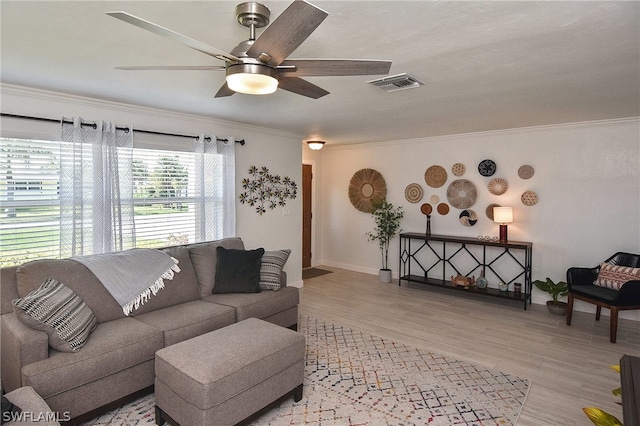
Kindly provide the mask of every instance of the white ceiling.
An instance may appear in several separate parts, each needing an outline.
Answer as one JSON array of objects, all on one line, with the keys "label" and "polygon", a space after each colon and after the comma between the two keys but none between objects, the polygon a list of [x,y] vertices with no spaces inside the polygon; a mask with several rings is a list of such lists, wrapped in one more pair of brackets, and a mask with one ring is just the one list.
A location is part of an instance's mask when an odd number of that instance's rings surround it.
[{"label": "white ceiling", "polygon": [[[0,1],[1,24],[1,61],[3,82],[134,104],[191,113],[299,134],[301,138],[322,138],[330,145],[393,140],[549,124],[640,116],[640,2],[589,1],[539,2],[517,1],[470,2],[438,1],[311,1],[330,15],[289,58],[339,58],[384,59],[393,61],[390,74],[409,73],[426,83],[418,89],[387,93],[365,82],[379,76],[315,77],[305,78],[332,93],[316,101],[281,90],[270,96],[235,95],[224,99],[212,97],[224,82],[223,71],[125,71],[112,69],[119,65],[222,65],[220,61],[105,15],[109,11],[123,10],[228,52],[248,36],[248,30],[235,22],[234,8],[239,1],[139,1],[121,2],[99,1]],[[264,0],[275,19],[290,2]]]}]

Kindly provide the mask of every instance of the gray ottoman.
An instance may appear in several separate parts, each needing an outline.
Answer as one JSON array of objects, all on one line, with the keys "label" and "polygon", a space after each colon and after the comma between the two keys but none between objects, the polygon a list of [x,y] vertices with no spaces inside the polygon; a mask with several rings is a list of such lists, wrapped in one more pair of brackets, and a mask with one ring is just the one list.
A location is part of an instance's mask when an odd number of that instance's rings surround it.
[{"label": "gray ottoman", "polygon": [[159,350],[155,357],[155,380],[156,424],[163,425],[165,420],[185,426],[200,425],[233,425],[243,420],[291,392],[296,402],[302,398],[305,350],[305,337],[297,332],[255,318],[251,318]]}]

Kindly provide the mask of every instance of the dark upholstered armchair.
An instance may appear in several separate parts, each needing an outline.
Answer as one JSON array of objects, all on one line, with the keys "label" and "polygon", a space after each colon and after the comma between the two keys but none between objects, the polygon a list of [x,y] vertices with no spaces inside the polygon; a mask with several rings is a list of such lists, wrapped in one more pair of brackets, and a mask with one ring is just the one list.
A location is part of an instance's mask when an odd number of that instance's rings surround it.
[{"label": "dark upholstered armchair", "polygon": [[[591,268],[575,267],[567,269],[567,280],[569,293],[568,300],[566,323],[570,326],[574,299],[585,301],[596,305],[596,320],[600,320],[601,307],[609,308],[611,313],[610,324],[610,342],[615,343],[617,334],[618,312],[624,310],[640,309],[640,279],[625,282],[618,290],[600,286],[594,284],[600,272],[601,266]],[[610,265],[640,268],[640,255],[618,252],[604,262]]]}]

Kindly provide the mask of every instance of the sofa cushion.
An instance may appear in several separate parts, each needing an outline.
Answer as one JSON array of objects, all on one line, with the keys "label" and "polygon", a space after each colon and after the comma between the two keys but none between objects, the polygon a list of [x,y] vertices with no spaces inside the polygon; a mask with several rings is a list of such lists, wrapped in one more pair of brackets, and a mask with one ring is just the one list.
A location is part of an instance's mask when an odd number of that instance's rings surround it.
[{"label": "sofa cushion", "polygon": [[189,254],[188,248],[184,246],[177,246],[161,250],[179,261],[177,265],[181,271],[175,274],[172,280],[164,280],[164,288],[158,291],[156,295],[152,296],[142,305],[137,309],[133,310],[130,315],[135,316],[160,309],[162,308],[200,299],[200,295],[197,280]]},{"label": "sofa cushion", "polygon": [[600,267],[600,271],[594,284],[598,286],[609,288],[619,291],[623,284],[629,281],[640,280],[640,268],[636,268],[605,263],[602,263]]},{"label": "sofa cushion", "polygon": [[210,303],[200,300],[197,300],[168,307],[141,315],[136,316],[136,319],[162,331],[164,335],[164,345],[165,347],[226,326],[235,323],[235,311],[232,307]]},{"label": "sofa cushion", "polygon": [[260,279],[261,259],[264,253],[264,248],[252,250],[244,250],[226,249],[223,247],[217,247],[217,258],[215,284],[213,291],[214,294],[228,293],[255,293],[260,292]]},{"label": "sofa cushion", "polygon": [[122,308],[90,270],[83,265],[75,261],[67,259],[47,259],[28,262],[18,267],[16,271],[18,293],[22,297],[37,289],[46,278],[54,278],[63,283],[77,294],[93,312],[99,323],[125,317]]},{"label": "sofa cushion", "polygon": [[262,257],[260,271],[260,278],[259,287],[263,290],[279,290],[281,287],[282,275],[282,271],[291,252],[290,248],[281,250],[271,251],[266,251]]},{"label": "sofa cushion", "polygon": [[295,287],[285,287],[276,292],[268,291],[257,293],[240,294],[236,293],[226,294],[213,294],[204,298],[205,301],[233,307],[236,313],[236,321],[241,321],[248,318],[266,318],[274,314],[298,305],[299,301],[299,290]]},{"label": "sofa cushion", "polygon": [[[65,391],[79,387],[153,359],[156,351],[163,347],[163,335],[161,331],[133,318],[123,318],[98,324],[91,337],[81,351],[74,353],[67,353],[51,350],[49,358],[26,365],[22,370],[23,384],[34,387],[45,399]],[[102,391],[108,392],[108,388]]]},{"label": "sofa cushion", "polygon": [[51,278],[44,281],[40,287],[24,297],[13,301],[15,314],[21,322],[34,329],[44,331],[48,334],[49,345],[57,350],[65,352],[76,352],[84,346],[90,334],[96,326],[97,321],[91,309],[69,288],[55,279]]},{"label": "sofa cushion", "polygon": [[232,237],[209,242],[193,244],[188,246],[190,255],[198,282],[201,298],[211,294],[215,283],[215,278],[217,259],[216,248],[219,246],[229,249],[233,249],[244,250],[244,245],[242,241],[239,237]]}]

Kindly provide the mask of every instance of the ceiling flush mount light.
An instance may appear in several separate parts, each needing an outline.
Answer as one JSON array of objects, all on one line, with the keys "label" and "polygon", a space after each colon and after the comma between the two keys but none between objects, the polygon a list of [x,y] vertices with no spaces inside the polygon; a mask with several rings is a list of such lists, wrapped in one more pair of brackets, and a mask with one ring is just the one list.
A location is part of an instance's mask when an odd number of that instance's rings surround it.
[{"label": "ceiling flush mount light", "polygon": [[278,86],[277,74],[276,70],[268,66],[257,64],[235,64],[227,67],[226,74],[226,81],[229,88],[235,92],[254,95],[270,94],[275,92]]},{"label": "ceiling flush mount light", "polygon": [[322,149],[325,143],[324,141],[315,140],[311,140],[306,142],[311,150],[317,150],[315,151]]},{"label": "ceiling flush mount light", "polygon": [[493,207],[494,217],[494,222],[500,224],[500,235],[499,239],[502,243],[507,241],[507,223],[513,223],[513,211],[512,207]]}]

